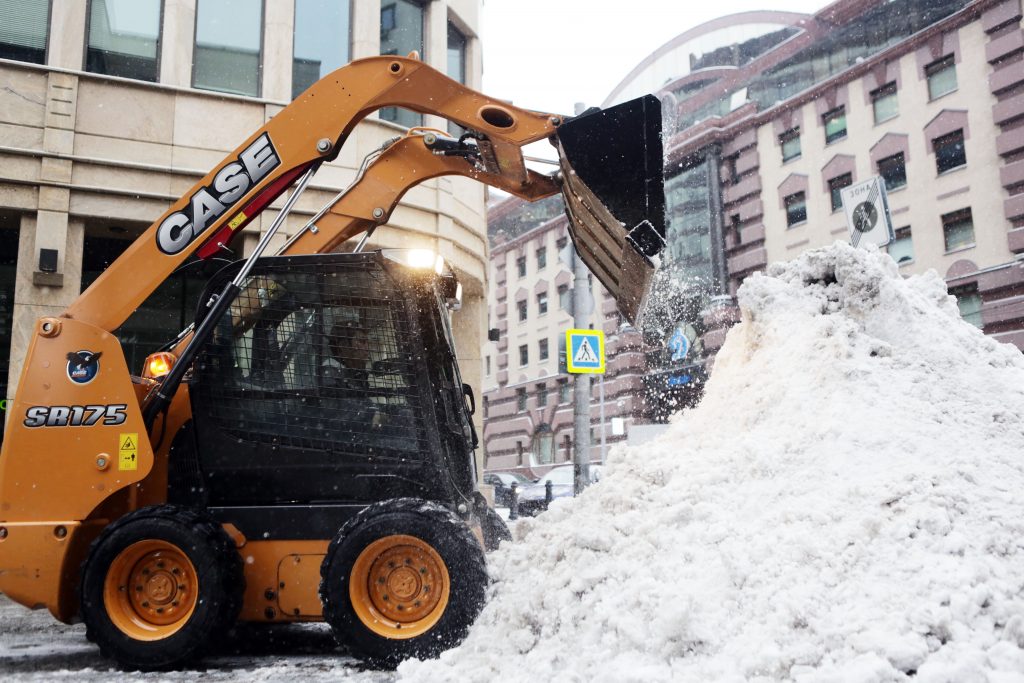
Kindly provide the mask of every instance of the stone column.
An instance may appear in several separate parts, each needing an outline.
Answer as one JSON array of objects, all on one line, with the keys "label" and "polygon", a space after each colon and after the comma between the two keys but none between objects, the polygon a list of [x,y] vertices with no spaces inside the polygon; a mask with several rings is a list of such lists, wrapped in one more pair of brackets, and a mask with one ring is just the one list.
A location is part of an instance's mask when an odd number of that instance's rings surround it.
[{"label": "stone column", "polygon": [[381,0],[352,0],[351,31],[351,60],[367,57],[380,55],[380,22]]},{"label": "stone column", "polygon": [[[267,2],[264,7],[263,47],[262,64],[262,98],[287,102],[291,100],[294,29],[294,2]],[[338,35],[338,40],[347,38]]]},{"label": "stone column", "polygon": [[88,3],[77,0],[52,0],[49,30],[49,39],[47,61],[48,66],[76,70],[84,70],[85,39],[87,19],[86,10]]},{"label": "stone column", "polygon": [[192,65],[194,50],[194,43],[197,0],[164,0],[160,52],[160,68],[159,81],[164,84],[182,87],[190,87],[192,82]]},{"label": "stone column", "polygon": [[[424,54],[420,56],[425,62],[442,73],[447,73],[447,3],[441,0],[433,0],[425,4],[424,31]],[[445,118],[433,115],[424,115],[424,125],[445,130],[449,127]]]}]

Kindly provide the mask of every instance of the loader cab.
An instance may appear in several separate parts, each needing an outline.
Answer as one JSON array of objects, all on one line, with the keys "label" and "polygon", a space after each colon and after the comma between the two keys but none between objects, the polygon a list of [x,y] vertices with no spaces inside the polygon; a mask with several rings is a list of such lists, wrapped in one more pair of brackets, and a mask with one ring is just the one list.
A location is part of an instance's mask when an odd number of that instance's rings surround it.
[{"label": "loader cab", "polygon": [[[169,461],[169,501],[208,507],[221,521],[232,522],[250,538],[328,538],[354,513],[378,500],[408,496],[440,502],[451,507],[472,498],[475,487],[472,452],[475,436],[456,360],[448,314],[460,290],[454,273],[432,254],[419,250],[385,250],[376,252],[263,258],[256,263],[236,301],[217,323],[216,332],[198,357],[189,385],[193,420],[174,440]],[[211,280],[200,305],[200,318],[207,299],[237,273],[241,264],[230,264]]]}]

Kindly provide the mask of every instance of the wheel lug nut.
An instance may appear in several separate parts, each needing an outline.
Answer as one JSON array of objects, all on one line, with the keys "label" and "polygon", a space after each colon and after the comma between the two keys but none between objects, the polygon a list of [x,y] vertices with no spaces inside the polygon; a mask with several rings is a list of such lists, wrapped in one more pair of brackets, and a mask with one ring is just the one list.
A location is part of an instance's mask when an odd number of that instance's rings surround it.
[{"label": "wheel lug nut", "polygon": [[156,566],[161,569],[164,568],[165,564],[163,561],[158,561]]},{"label": "wheel lug nut", "polygon": [[151,604],[147,601],[142,602],[142,606],[148,608],[150,605]]}]

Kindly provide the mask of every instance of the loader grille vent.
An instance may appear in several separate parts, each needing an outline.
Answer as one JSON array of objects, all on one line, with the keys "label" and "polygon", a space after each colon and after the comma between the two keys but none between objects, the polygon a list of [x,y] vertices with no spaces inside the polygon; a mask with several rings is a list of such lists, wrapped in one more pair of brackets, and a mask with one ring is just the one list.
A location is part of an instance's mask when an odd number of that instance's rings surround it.
[{"label": "loader grille vent", "polygon": [[362,456],[407,459],[420,457],[427,449],[419,391],[426,381],[422,377],[422,344],[414,333],[404,292],[377,263],[368,261],[343,265],[333,264],[328,272],[318,263],[257,266],[238,298],[219,323],[213,339],[199,359],[194,392],[204,416],[222,430],[245,442]]}]

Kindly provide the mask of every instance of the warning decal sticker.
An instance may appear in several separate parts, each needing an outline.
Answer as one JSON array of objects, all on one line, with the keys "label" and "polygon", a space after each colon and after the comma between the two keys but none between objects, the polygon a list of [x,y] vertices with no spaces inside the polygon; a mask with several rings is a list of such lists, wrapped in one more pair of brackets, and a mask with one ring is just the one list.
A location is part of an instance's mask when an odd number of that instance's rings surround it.
[{"label": "warning decal sticker", "polygon": [[121,433],[119,436],[119,470],[138,470],[138,433]]}]

